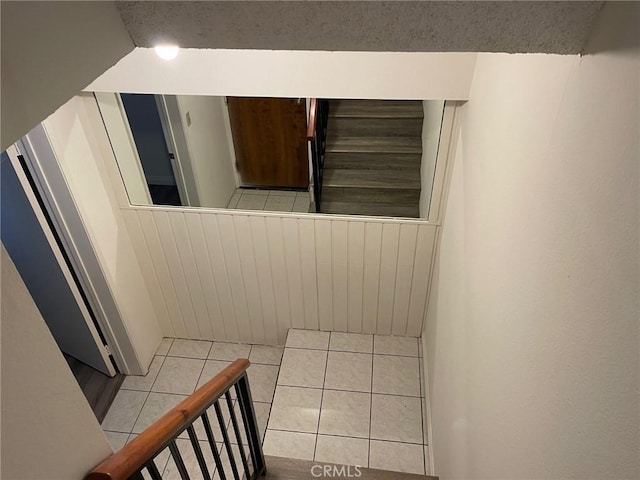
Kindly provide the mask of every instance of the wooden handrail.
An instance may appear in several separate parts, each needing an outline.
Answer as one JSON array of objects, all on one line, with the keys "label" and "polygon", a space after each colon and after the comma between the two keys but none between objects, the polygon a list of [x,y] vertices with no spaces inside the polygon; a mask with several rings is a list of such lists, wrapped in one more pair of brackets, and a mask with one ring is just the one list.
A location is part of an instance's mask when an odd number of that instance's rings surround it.
[{"label": "wooden handrail", "polygon": [[180,432],[207,409],[209,405],[228,390],[244,373],[250,365],[249,359],[238,359],[162,417],[129,443],[106,459],[85,476],[85,480],[125,480],[138,471],[157,453],[169,442],[177,437]]},{"label": "wooden handrail", "polygon": [[318,105],[318,98],[312,98],[310,102],[309,115],[307,129],[307,140],[314,140],[316,135],[316,128]]}]

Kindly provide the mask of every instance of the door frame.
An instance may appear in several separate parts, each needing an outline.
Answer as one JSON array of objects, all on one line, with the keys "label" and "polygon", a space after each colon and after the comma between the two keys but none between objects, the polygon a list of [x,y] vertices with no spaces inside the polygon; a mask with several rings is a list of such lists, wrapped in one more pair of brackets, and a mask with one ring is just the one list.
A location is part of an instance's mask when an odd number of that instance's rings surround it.
[{"label": "door frame", "polygon": [[200,206],[195,178],[182,123],[181,115],[177,100],[174,95],[154,95],[162,127],[167,148],[171,157],[170,159],[182,205],[183,206]]},{"label": "door frame", "polygon": [[98,328],[93,319],[70,267],[66,260],[61,246],[58,242],[54,233],[24,170],[19,158],[19,153],[15,145],[8,148],[6,152],[19,184],[22,188],[29,204],[56,261],[83,318],[91,336],[103,361],[106,369],[104,373],[112,377],[117,373],[114,362],[112,361],[109,347],[103,340],[102,330]]},{"label": "door frame", "polygon": [[81,217],[67,184],[44,126],[40,124],[16,143],[9,156],[14,166],[19,163],[18,154],[22,156],[49,216],[54,229],[59,237],[62,249],[66,252],[73,271],[94,315],[99,328],[106,341],[108,350],[121,374],[140,374],[148,369],[141,363],[135,351],[122,316],[108,283]]}]

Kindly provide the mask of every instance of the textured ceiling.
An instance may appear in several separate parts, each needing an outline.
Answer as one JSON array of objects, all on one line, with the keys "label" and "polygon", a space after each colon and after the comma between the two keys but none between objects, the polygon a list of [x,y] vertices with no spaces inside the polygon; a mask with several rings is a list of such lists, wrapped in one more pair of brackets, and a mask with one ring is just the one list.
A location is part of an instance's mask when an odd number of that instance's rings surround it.
[{"label": "textured ceiling", "polygon": [[510,52],[574,54],[582,51],[596,16],[603,2],[519,2],[432,2],[428,1],[414,2],[393,1],[389,2],[315,1],[275,2],[194,2],[138,1],[140,2],[117,2],[122,18],[136,45],[147,48],[164,41],[175,42],[186,48],[219,48],[242,49],[440,52]]}]

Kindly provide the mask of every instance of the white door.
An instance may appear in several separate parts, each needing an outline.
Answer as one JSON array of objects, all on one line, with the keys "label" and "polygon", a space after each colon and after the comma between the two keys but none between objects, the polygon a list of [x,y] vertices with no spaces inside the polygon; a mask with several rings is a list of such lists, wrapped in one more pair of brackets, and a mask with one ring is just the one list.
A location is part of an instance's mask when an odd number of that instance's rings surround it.
[{"label": "white door", "polygon": [[112,377],[116,372],[107,350],[61,249],[25,173],[20,164],[17,152],[11,150],[11,158],[4,152],[0,161],[0,218],[1,222],[0,231],[2,242],[10,255],[58,345],[62,351]]}]

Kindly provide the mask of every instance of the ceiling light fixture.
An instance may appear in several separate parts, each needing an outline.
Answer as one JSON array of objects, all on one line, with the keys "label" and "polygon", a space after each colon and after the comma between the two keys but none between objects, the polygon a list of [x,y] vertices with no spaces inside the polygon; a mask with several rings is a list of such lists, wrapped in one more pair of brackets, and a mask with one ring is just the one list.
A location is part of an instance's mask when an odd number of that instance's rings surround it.
[{"label": "ceiling light fixture", "polygon": [[180,48],[176,45],[168,45],[159,45],[155,47],[155,51],[157,55],[161,58],[165,60],[170,60],[175,59],[178,54]]}]

